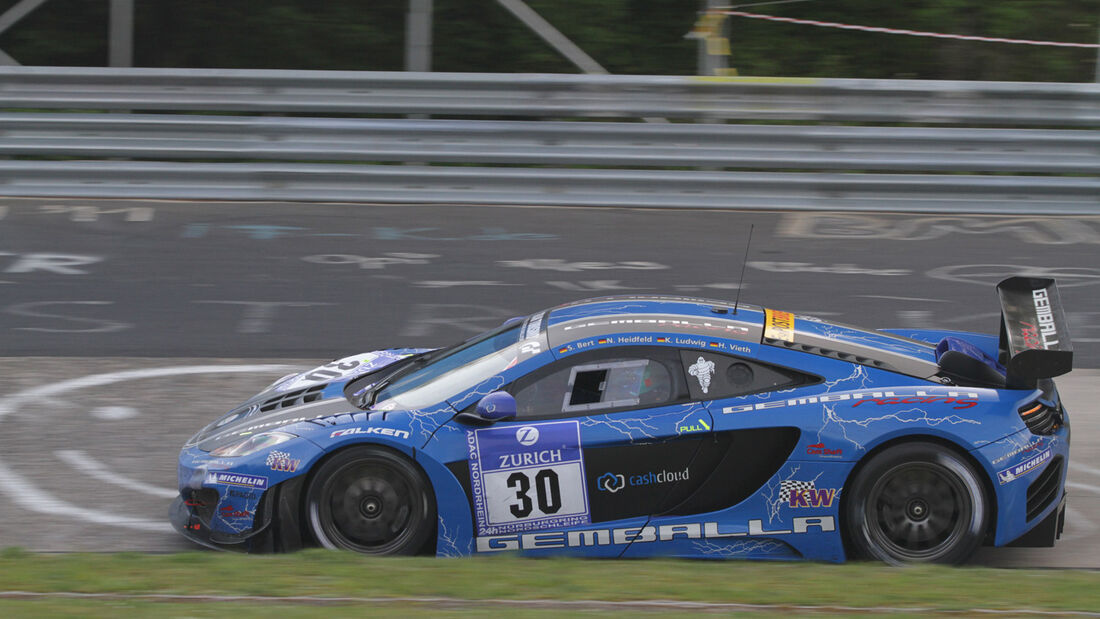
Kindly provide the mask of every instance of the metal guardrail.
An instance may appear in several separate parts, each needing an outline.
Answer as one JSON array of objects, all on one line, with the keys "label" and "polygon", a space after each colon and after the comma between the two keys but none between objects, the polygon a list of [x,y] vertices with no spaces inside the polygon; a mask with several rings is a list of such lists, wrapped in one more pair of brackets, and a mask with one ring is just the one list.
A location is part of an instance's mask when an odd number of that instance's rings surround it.
[{"label": "metal guardrail", "polygon": [[0,67],[0,108],[35,108],[103,110],[205,110],[296,113],[413,114],[544,117],[641,117],[873,122],[884,123],[958,123],[996,125],[1093,126],[1100,124],[1100,85],[1088,84],[790,78],[380,72],[249,70]]},{"label": "metal guardrail", "polygon": [[1100,178],[1021,177],[952,175],[847,174],[526,168],[505,168],[380,165],[298,164],[44,161],[0,161],[0,195],[51,196],[376,202],[399,203],[486,204],[720,208],[774,208],[807,210],[904,211],[953,211],[1028,214],[1043,213],[1085,214],[1099,211]]},{"label": "metal guardrail", "polygon": [[[46,68],[0,66],[0,110],[0,154],[0,192],[5,195],[528,204],[1054,213],[1100,213],[1100,132],[1100,85],[683,77]],[[407,114],[603,119],[594,121],[408,119]],[[948,124],[918,127],[818,125],[811,122]],[[702,119],[705,123],[631,123],[645,116]],[[726,119],[747,120],[757,124],[725,124]],[[57,111],[30,113],[15,108]]]},{"label": "metal guardrail", "polygon": [[1100,174],[1100,132],[1077,130],[998,130],[988,129],[763,125],[380,119],[339,119],[170,115],[0,114],[0,155],[175,160],[245,159],[266,160],[511,164],[622,167],[688,167],[754,169],[902,171],[963,171]]}]

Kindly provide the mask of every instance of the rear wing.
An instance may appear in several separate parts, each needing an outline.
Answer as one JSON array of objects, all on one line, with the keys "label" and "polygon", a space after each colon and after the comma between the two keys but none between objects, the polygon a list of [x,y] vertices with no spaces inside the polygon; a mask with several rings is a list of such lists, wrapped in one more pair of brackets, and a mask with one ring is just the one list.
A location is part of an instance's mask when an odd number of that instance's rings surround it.
[{"label": "rear wing", "polygon": [[1056,377],[1072,370],[1072,344],[1054,278],[1018,277],[1005,279],[997,285],[1002,312],[998,361],[1006,367],[1008,388],[1034,388],[1038,379]]}]

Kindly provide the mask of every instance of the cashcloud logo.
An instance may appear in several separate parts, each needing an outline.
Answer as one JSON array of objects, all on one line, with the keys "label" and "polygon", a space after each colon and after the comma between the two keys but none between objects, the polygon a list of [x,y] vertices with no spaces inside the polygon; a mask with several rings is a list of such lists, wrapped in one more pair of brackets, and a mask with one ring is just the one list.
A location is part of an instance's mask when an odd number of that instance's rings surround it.
[{"label": "cashcloud logo", "polygon": [[615,493],[627,486],[634,487],[646,486],[686,480],[690,479],[690,470],[686,468],[681,471],[671,471],[665,470],[648,472],[640,474],[632,474],[628,476],[609,472],[603,474],[597,480],[597,486],[599,490]]},{"label": "cashcloud logo", "polygon": [[615,493],[622,489],[625,485],[625,477],[620,474],[614,474],[609,472],[600,476],[597,481],[597,486],[599,490]]}]

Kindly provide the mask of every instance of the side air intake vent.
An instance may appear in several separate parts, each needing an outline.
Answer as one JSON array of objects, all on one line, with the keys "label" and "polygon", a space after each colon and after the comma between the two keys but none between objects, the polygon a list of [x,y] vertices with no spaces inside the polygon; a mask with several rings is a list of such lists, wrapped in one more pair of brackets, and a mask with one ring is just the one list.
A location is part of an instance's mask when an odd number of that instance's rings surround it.
[{"label": "side air intake vent", "polygon": [[1035,400],[1018,409],[1019,415],[1033,434],[1042,435],[1051,435],[1063,422],[1064,411],[1061,405],[1053,406],[1040,400]]},{"label": "side air intake vent", "polygon": [[1028,487],[1026,497],[1026,517],[1029,522],[1035,518],[1054,501],[1058,498],[1059,483],[1062,475],[1063,463],[1062,457],[1058,456],[1053,460],[1032,484]]},{"label": "side air intake vent", "polygon": [[282,408],[286,408],[300,404],[312,402],[321,398],[321,392],[326,385],[322,384],[311,387],[307,389],[293,391],[267,400],[260,407],[260,412],[267,412]]}]

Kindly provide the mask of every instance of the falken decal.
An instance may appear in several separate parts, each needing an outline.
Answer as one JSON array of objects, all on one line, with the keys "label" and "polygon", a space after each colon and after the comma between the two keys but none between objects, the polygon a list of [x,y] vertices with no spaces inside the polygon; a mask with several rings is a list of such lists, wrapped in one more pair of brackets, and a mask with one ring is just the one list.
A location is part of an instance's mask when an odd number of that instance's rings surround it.
[{"label": "falken decal", "polygon": [[769,309],[765,309],[765,325],[764,338],[789,342],[793,342],[794,338],[794,315],[788,312]]},{"label": "falken decal", "polygon": [[580,446],[580,427],[578,421],[561,421],[505,427],[497,427],[466,431],[471,487],[478,536],[518,532],[539,528],[558,528],[579,526],[590,523],[590,511],[587,499],[583,455]]},{"label": "falken decal", "polygon": [[391,436],[391,437],[408,439],[410,435],[409,431],[385,427],[369,426],[371,427],[356,427],[334,431],[330,434],[330,438],[335,438],[352,435],[374,435]]}]

